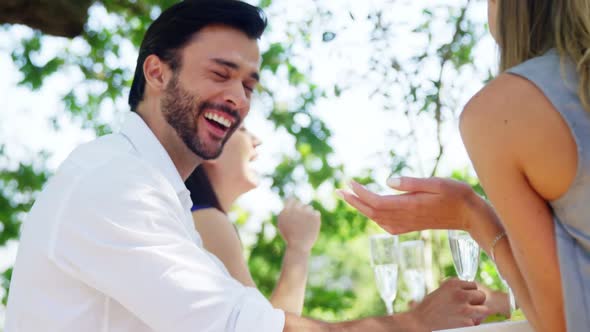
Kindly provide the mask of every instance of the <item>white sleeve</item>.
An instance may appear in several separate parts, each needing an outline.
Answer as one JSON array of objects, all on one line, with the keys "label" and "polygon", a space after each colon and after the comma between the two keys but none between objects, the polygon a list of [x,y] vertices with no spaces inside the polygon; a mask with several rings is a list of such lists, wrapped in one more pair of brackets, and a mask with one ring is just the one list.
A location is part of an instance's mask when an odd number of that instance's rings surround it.
[{"label": "white sleeve", "polygon": [[66,204],[50,255],[57,264],[68,273],[115,300],[156,331],[250,331],[275,332],[284,330],[284,312],[274,309],[258,290],[244,287],[216,265],[206,251],[192,242],[183,225],[178,198],[168,183],[146,172],[137,172],[133,174],[127,174],[110,177],[114,181],[106,184],[103,176],[85,176],[79,183]]}]

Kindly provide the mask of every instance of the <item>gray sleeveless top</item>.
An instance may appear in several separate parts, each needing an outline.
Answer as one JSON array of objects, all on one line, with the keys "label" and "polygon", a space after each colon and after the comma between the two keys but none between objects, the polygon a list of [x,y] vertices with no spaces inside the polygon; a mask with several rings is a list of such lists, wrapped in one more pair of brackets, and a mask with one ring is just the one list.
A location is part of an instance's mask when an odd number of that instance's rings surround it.
[{"label": "gray sleeveless top", "polygon": [[590,331],[590,114],[582,107],[578,94],[578,77],[573,62],[569,60],[560,61],[560,57],[554,49],[544,55],[530,60],[507,71],[523,77],[536,85],[550,101],[566,122],[569,127],[577,145],[578,157],[578,167],[574,182],[565,195],[555,201],[549,202],[552,210],[555,225],[557,246],[565,304],[567,327],[569,332]]}]

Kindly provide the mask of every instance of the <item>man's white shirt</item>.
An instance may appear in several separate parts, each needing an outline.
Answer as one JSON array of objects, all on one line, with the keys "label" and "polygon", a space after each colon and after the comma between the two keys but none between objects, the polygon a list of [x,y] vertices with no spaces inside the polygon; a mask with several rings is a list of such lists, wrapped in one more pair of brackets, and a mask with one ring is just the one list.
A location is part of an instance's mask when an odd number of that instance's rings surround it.
[{"label": "man's white shirt", "polygon": [[245,287],[230,276],[221,262],[202,247],[202,243],[192,221],[190,195],[171,159],[153,133],[136,113],[129,113],[120,133],[105,136],[75,149],[53,176],[39,196],[24,223],[10,289],[5,332],[52,331],[261,331],[283,331],[285,313],[274,308],[256,289]]}]

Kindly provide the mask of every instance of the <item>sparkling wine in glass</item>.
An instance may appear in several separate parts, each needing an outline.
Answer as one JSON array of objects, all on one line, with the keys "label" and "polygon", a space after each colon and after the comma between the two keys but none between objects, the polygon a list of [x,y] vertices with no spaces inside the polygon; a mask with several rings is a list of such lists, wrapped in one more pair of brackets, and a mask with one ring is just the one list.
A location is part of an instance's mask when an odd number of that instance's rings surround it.
[{"label": "sparkling wine in glass", "polygon": [[402,267],[402,275],[404,283],[408,290],[411,300],[415,302],[419,302],[425,297],[425,272],[424,249],[424,242],[420,240],[414,241],[405,241],[400,244],[400,251]]},{"label": "sparkling wine in glass", "polygon": [[374,272],[376,285],[381,298],[385,304],[389,315],[393,314],[393,302],[397,294],[397,286],[399,259],[398,237],[393,235],[384,234],[374,235],[370,237],[370,248],[371,264]]},{"label": "sparkling wine in glass", "polygon": [[470,235],[465,231],[453,230],[449,230],[448,233],[449,242],[454,263],[455,269],[459,278],[462,280],[470,281],[474,281],[478,270],[480,252],[480,248],[476,241],[472,239]]}]

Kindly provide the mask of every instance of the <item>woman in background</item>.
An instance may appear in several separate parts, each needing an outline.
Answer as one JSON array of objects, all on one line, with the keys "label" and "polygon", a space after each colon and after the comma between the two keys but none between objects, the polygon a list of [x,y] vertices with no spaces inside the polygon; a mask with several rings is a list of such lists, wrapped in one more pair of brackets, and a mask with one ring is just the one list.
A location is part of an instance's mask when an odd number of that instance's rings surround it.
[{"label": "woman in background", "polygon": [[[226,144],[222,153],[218,159],[203,162],[186,181],[193,203],[193,217],[195,226],[201,237],[205,248],[219,258],[234,278],[246,286],[256,287],[244,258],[242,245],[237,232],[227,215],[230,208],[241,195],[257,187],[258,179],[255,172],[250,168],[250,164],[256,157],[256,147],[260,144],[260,140],[241,126],[231,137]],[[277,227],[286,244],[286,249],[283,259],[280,277],[270,299],[274,307],[300,315],[303,307],[305,288],[307,280],[308,262],[312,247],[317,239],[320,227],[320,214],[310,207],[295,200],[288,200],[278,217]]]}]

